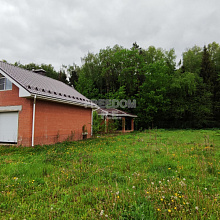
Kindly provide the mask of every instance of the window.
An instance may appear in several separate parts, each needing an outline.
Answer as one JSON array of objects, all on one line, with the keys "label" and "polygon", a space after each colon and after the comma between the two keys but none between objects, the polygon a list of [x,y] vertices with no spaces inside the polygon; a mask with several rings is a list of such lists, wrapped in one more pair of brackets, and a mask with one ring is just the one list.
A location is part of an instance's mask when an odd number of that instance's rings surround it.
[{"label": "window", "polygon": [[0,73],[0,91],[5,90],[11,90],[12,88],[12,83],[6,78],[2,75]]}]

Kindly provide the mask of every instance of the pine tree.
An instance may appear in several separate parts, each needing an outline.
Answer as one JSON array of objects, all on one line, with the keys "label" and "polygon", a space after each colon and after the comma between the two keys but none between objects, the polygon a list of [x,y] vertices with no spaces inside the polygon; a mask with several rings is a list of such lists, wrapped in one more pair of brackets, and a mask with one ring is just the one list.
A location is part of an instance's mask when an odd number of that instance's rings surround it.
[{"label": "pine tree", "polygon": [[[207,84],[207,86],[211,86],[212,84],[214,74],[214,70],[213,61],[212,63],[211,58],[206,46],[204,46],[203,53],[202,61],[201,66],[200,76],[203,78],[203,82]],[[211,90],[211,88],[208,89]]]},{"label": "pine tree", "polygon": [[203,52],[203,56],[202,61],[200,75],[203,79],[203,81],[206,87],[206,90],[211,93],[211,101],[212,105],[211,112],[212,112],[211,117],[211,122],[210,126],[217,126],[219,123],[219,112],[218,114],[219,108],[219,97],[218,93],[219,87],[218,74],[215,67],[213,60],[212,61],[211,56],[206,46],[204,46]]}]

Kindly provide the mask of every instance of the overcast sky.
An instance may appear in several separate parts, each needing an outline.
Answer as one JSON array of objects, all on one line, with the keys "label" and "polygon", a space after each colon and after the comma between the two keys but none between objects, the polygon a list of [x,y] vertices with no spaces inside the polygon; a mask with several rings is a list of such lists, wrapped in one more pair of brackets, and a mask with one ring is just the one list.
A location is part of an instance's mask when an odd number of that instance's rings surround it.
[{"label": "overcast sky", "polygon": [[75,63],[81,66],[81,59],[89,52],[97,53],[101,49],[117,44],[130,49],[132,45],[135,41],[143,48],[147,49],[151,45],[168,50],[174,48],[179,59],[186,49],[196,45],[203,46],[214,41],[220,43],[220,0],[107,0],[18,0],[0,0],[0,60],[4,59],[11,63],[19,61],[23,64],[33,62],[39,64],[43,63],[47,64],[51,64],[58,70],[62,64],[66,65]]}]

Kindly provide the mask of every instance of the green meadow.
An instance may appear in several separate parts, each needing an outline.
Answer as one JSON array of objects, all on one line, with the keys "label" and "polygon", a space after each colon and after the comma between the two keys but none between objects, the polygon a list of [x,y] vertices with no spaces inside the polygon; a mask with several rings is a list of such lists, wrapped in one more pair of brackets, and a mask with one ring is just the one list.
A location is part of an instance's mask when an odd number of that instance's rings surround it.
[{"label": "green meadow", "polygon": [[23,147],[0,146],[0,219],[117,219],[220,219],[220,129],[211,130],[147,130],[143,132],[136,132],[123,135],[115,135],[82,141],[61,143],[49,146]]}]

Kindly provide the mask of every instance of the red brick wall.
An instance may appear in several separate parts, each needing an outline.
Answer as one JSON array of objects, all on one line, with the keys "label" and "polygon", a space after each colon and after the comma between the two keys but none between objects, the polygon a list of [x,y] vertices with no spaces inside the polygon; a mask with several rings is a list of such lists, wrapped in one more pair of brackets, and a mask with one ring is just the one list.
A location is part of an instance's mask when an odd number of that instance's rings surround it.
[{"label": "red brick wall", "polygon": [[82,129],[83,125],[86,125],[88,134],[88,137],[90,137],[91,131],[91,109],[65,104],[41,100],[37,99],[36,104],[35,127],[35,144],[49,144],[57,142],[61,142],[67,140],[77,140],[82,139]]},{"label": "red brick wall", "polygon": [[[88,137],[90,137],[91,131],[91,109],[77,106],[41,100],[37,99],[36,104],[35,127],[35,133],[34,144],[52,144],[57,142],[61,142],[65,140],[77,140],[82,139],[82,129],[83,125],[86,125],[88,133]],[[0,91],[0,106],[7,106],[22,105],[22,111],[19,112],[18,139],[18,145],[31,146],[32,130],[33,101],[33,99],[21,98],[19,96],[19,89],[13,85],[12,90],[8,91]]]},{"label": "red brick wall", "polygon": [[18,145],[30,146],[31,144],[31,139],[30,139],[32,131],[32,105],[33,101],[29,99],[23,98],[19,98],[19,89],[13,84],[12,86],[12,90],[4,91],[0,91],[0,106],[11,106],[22,105],[22,109],[19,113],[18,126]]}]

